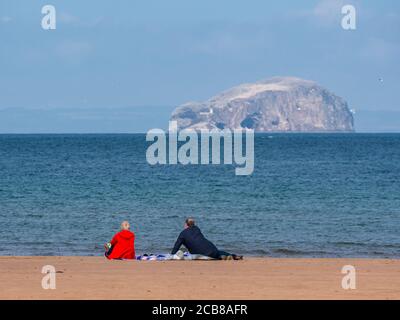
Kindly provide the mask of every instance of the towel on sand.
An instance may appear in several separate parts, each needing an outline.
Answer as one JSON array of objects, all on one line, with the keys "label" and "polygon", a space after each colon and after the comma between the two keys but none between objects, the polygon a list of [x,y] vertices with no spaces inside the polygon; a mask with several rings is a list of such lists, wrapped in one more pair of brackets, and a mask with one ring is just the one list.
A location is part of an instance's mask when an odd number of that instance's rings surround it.
[{"label": "towel on sand", "polygon": [[177,260],[214,260],[213,258],[197,254],[191,254],[186,252],[184,253],[176,252],[178,253],[173,255],[171,254],[146,254],[140,255],[136,257],[136,260],[147,261],[156,261]]}]

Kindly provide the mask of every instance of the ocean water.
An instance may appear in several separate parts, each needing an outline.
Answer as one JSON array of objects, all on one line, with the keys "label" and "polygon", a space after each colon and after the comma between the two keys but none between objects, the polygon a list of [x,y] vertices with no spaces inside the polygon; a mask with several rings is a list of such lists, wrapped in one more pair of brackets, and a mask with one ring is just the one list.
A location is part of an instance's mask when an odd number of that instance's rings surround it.
[{"label": "ocean water", "polygon": [[233,167],[225,165],[208,165],[186,166],[181,165],[151,166],[146,162],[145,153],[148,145],[143,134],[129,135],[0,135],[0,255],[102,255],[104,243],[110,240],[122,220],[129,220],[136,235],[136,249],[138,253],[156,253],[170,251],[186,216],[194,216],[205,235],[222,249],[248,255],[298,257],[400,257],[400,134],[260,134],[255,137],[255,170],[251,176],[235,176]]}]

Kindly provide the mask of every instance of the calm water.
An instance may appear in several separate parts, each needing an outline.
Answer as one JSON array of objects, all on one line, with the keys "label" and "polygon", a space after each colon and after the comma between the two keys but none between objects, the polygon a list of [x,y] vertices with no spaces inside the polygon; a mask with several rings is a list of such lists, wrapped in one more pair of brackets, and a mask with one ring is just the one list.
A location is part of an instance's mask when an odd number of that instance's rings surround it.
[{"label": "calm water", "polygon": [[144,135],[0,135],[0,255],[101,255],[103,243],[109,240],[124,218],[130,221],[137,236],[136,245],[138,252],[164,252],[170,250],[186,216],[195,216],[204,234],[222,249],[252,255],[285,256],[309,256],[400,257],[400,135],[345,134],[329,135],[278,134],[274,135],[257,135],[255,143],[255,170],[252,176],[235,176],[232,166],[149,166],[145,158],[146,143]]}]

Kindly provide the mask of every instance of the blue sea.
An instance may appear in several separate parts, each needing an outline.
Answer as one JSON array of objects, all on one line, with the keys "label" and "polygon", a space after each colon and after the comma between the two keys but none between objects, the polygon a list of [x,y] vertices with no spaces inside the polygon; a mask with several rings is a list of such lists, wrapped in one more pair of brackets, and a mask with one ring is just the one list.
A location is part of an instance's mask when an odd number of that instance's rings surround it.
[{"label": "blue sea", "polygon": [[170,251],[186,216],[194,216],[204,234],[221,249],[251,256],[294,257],[347,257],[400,258],[400,134],[258,134],[255,138],[255,169],[251,176],[236,176],[232,165],[178,165],[150,166],[146,161],[146,150],[149,145],[144,134],[110,135],[0,135],[0,255],[102,255],[104,243],[110,240],[122,220],[129,220],[136,235],[136,249],[138,253],[157,253]]}]

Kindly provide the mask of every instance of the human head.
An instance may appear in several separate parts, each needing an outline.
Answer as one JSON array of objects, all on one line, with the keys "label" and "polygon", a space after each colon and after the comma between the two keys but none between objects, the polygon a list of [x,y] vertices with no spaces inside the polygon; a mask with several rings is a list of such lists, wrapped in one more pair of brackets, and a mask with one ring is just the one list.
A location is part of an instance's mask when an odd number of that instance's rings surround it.
[{"label": "human head", "polygon": [[195,220],[192,218],[190,217],[185,220],[185,226],[184,224],[185,229],[188,228],[195,226]]},{"label": "human head", "polygon": [[121,230],[128,230],[130,229],[130,225],[128,221],[123,221],[121,224]]}]

